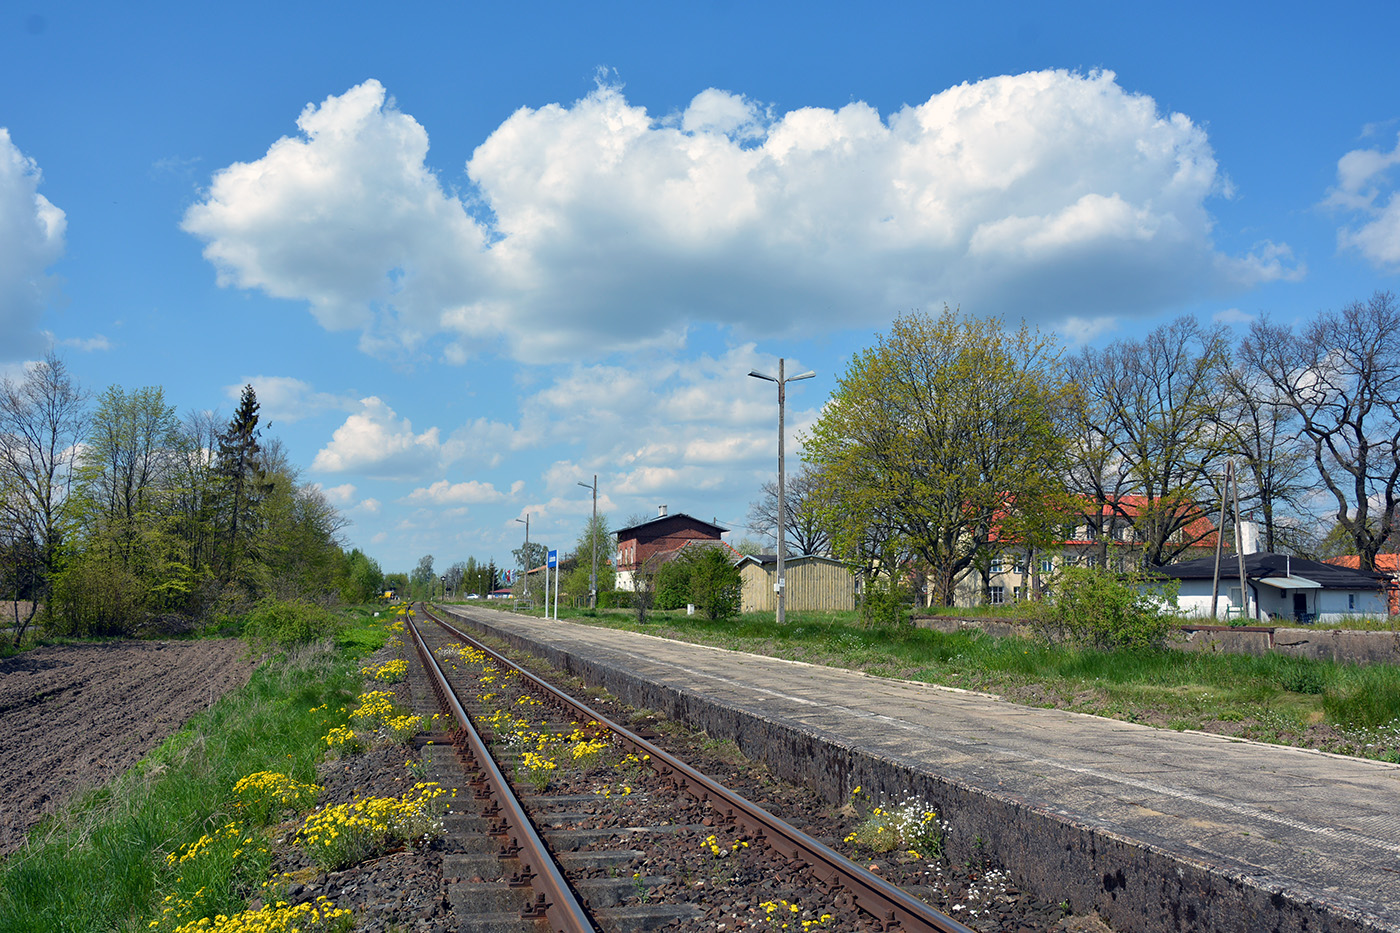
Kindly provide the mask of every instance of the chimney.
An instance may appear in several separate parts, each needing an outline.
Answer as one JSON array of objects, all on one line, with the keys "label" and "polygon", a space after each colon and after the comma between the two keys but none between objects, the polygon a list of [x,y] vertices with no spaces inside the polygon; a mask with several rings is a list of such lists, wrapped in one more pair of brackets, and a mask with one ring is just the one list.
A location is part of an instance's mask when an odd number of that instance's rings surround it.
[{"label": "chimney", "polygon": [[666,517],[668,508],[666,504],[662,504],[658,506],[658,517]]},{"label": "chimney", "polygon": [[1258,523],[1251,521],[1243,521],[1239,522],[1240,529],[1241,545],[1240,552],[1243,556],[1259,552],[1260,529]]}]

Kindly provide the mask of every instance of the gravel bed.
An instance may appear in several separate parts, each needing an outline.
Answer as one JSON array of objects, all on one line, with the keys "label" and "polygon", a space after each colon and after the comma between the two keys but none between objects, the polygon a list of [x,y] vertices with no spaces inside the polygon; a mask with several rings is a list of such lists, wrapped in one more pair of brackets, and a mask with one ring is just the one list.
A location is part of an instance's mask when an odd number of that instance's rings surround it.
[{"label": "gravel bed", "polygon": [[[609,767],[557,772],[544,795],[569,797],[568,816],[550,817],[560,825],[539,828],[608,829],[667,822],[696,828],[646,836],[644,859],[632,866],[625,903],[688,901],[703,911],[698,921],[676,921],[663,929],[674,931],[793,930],[858,931],[880,929],[863,915],[840,906],[813,881],[764,856],[706,804],[690,803],[682,812],[653,802],[647,772]],[[994,862],[958,863],[894,853],[875,855],[853,851],[844,840],[861,821],[851,807],[835,809],[808,789],[777,780],[732,748],[652,715],[623,707],[596,691],[588,691],[587,704],[630,727],[656,734],[651,741],[703,772],[981,933],[1048,931],[1108,932],[1098,918],[1069,916],[1060,906],[1030,898]],[[288,900],[295,903],[323,896],[356,914],[356,930],[365,933],[446,932],[455,928],[441,866],[447,841],[390,853],[339,872],[320,872],[289,842],[298,824],[286,825],[274,870],[286,876]],[[357,796],[399,796],[417,781],[406,762],[419,760],[418,752],[393,745],[321,765],[322,803],[346,802]],[[404,709],[414,707],[407,682],[394,688]],[[619,877],[619,871],[594,870],[594,878]],[[591,847],[617,847],[617,841],[604,841]],[[377,664],[392,656],[386,653],[372,660]]]}]

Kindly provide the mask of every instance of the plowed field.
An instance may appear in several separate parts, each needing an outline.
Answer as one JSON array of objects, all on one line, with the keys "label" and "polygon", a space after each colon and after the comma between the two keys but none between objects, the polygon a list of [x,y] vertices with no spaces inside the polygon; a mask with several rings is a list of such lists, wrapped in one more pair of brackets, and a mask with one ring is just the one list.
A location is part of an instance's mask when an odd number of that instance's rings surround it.
[{"label": "plowed field", "polygon": [[29,826],[79,792],[103,784],[127,769],[199,711],[207,708],[227,691],[247,682],[254,665],[243,642],[235,640],[206,640],[191,642],[119,642],[96,645],[42,647],[0,662],[0,857],[19,847]]}]

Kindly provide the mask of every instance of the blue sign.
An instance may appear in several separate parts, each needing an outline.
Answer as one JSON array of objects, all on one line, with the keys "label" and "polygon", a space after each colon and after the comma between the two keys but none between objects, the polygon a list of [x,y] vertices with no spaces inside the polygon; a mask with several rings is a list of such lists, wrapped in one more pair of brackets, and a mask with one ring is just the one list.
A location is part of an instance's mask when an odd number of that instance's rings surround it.
[{"label": "blue sign", "polygon": [[547,566],[550,568],[557,568],[558,562],[557,550],[548,550]]}]

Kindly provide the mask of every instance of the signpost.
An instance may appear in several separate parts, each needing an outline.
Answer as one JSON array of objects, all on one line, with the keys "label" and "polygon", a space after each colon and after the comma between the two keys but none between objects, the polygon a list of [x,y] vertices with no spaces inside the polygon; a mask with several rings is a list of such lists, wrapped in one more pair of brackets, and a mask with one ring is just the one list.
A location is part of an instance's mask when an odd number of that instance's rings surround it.
[{"label": "signpost", "polygon": [[549,619],[548,602],[549,596],[548,589],[549,585],[548,576],[551,568],[554,572],[554,619],[558,620],[558,593],[559,583],[558,552],[554,548],[547,551],[546,580],[546,610],[545,617]]}]

